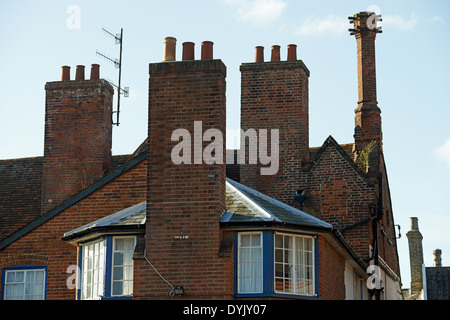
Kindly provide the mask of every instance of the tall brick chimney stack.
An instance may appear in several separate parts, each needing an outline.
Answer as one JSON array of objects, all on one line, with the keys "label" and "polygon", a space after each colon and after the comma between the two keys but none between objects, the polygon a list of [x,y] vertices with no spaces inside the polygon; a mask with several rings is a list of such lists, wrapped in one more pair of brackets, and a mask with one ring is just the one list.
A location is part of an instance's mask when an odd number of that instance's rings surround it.
[{"label": "tall brick chimney stack", "polygon": [[[269,155],[274,152],[271,148],[271,129],[279,129],[279,168],[275,175],[261,175],[261,168],[270,166],[261,163],[258,156],[258,164],[251,164],[247,154],[253,149],[248,138],[243,142],[241,136],[241,151],[245,149],[246,155],[245,164],[241,164],[240,178],[242,183],[274,198],[294,206],[299,205],[295,202],[294,197],[298,189],[299,176],[303,165],[309,162],[309,120],[308,97],[308,84],[310,72],[302,61],[297,59],[297,45],[288,44],[287,60],[282,59],[280,53],[280,46],[276,45],[271,47],[270,61],[264,62],[263,46],[256,47],[255,62],[251,63],[244,63],[240,66],[241,76],[241,129],[245,132],[267,130],[268,140],[267,146]],[[258,138],[262,138],[259,133]]]},{"label": "tall brick chimney stack", "polygon": [[[224,259],[218,256],[220,241],[219,219],[225,208],[225,188],[226,180],[225,147],[216,149],[215,156],[223,160],[208,164],[205,153],[212,140],[208,134],[214,130],[221,133],[225,139],[226,123],[225,84],[226,68],[221,60],[213,59],[213,43],[205,40],[202,44],[201,60],[194,60],[192,43],[184,43],[183,61],[176,61],[171,59],[174,55],[175,46],[171,47],[172,52],[166,52],[165,62],[149,64],[149,144],[147,208],[145,256],[162,276],[169,275],[166,280],[175,286],[180,286],[184,288],[183,298],[192,299],[232,297],[231,282],[227,276]],[[147,277],[148,287],[135,286],[133,295],[139,299],[158,298],[167,299],[171,288],[147,263],[141,266],[143,277]],[[173,156],[186,157],[185,162],[179,163]],[[186,144],[183,152],[176,148],[181,142]],[[217,143],[225,143],[219,139]]]},{"label": "tall brick chimney stack", "polygon": [[349,18],[350,22],[354,25],[354,29],[349,29],[351,35],[355,35],[357,46],[358,93],[358,106],[355,110],[355,131],[354,135],[355,143],[355,152],[359,153],[372,142],[374,142],[372,150],[374,150],[372,159],[369,160],[369,167],[374,171],[379,171],[379,153],[382,149],[382,138],[381,111],[378,105],[377,99],[376,84],[375,44],[376,33],[381,33],[381,27],[377,27],[377,22],[382,20],[379,16],[372,12],[360,12]]},{"label": "tall brick chimney stack", "polygon": [[423,238],[421,233],[419,230],[418,221],[418,217],[411,217],[411,228],[406,235],[408,239],[410,260],[411,280],[411,295],[420,293],[423,288],[423,278],[422,274],[423,256],[422,240]]},{"label": "tall brick chimney stack", "polygon": [[111,169],[112,118],[113,87],[105,81],[99,79],[99,66],[93,63],[91,73],[91,80],[85,80],[84,66],[76,66],[76,80],[70,80],[70,66],[62,66],[62,72],[61,81],[46,83],[46,104],[42,196],[41,212],[44,213],[63,202],[101,177]]}]

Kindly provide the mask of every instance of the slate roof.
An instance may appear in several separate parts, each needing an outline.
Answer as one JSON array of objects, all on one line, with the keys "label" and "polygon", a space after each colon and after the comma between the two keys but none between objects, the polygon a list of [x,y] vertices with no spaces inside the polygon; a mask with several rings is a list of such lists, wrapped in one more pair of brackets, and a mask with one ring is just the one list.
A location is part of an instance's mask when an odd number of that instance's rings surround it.
[{"label": "slate roof", "polygon": [[[269,222],[315,228],[332,229],[331,225],[302,211],[285,204],[239,183],[227,177],[226,184],[226,207],[227,211],[221,216],[221,223],[250,223]],[[130,207],[65,233],[62,239],[66,241],[77,239],[83,239],[91,234],[98,234],[116,232],[122,231],[143,229],[146,221],[146,201]]]},{"label": "slate roof", "polygon": [[332,225],[308,214],[296,208],[292,207],[277,200],[239,183],[231,179],[227,178],[226,191],[226,210],[221,219],[221,223],[235,224],[246,223],[260,223],[269,222],[277,224],[284,224],[332,230]]},{"label": "slate roof", "polygon": [[427,300],[450,300],[450,267],[425,267],[426,281],[426,286]]},{"label": "slate roof", "polygon": [[144,228],[146,220],[146,202],[142,202],[135,205],[110,215],[90,223],[68,232],[66,232],[62,238],[64,240],[70,240],[79,238],[90,233],[101,233],[107,231],[116,231],[116,232],[132,230],[136,230],[140,228]]}]

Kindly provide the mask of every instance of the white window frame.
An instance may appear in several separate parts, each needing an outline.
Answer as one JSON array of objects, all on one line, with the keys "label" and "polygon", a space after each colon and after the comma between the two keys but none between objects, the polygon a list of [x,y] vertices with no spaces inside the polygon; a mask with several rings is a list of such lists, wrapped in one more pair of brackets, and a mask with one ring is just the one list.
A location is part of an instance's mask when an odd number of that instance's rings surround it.
[{"label": "white window frame", "polygon": [[[263,256],[264,252],[263,241],[263,232],[238,232],[238,239],[237,272],[237,288],[238,286],[237,294],[258,294],[263,293],[264,289],[264,271],[263,264],[264,260]],[[242,291],[240,283],[241,275],[241,264],[245,263],[252,264],[252,262],[241,262],[241,249],[251,249],[253,248],[260,248],[261,252],[261,261],[257,263],[261,263],[261,277],[256,278],[249,278],[251,282],[253,279],[257,279],[257,281],[261,281],[260,285],[261,289],[260,291]],[[260,246],[255,246],[241,247],[241,240],[242,236],[246,236],[247,235],[260,235]],[[251,256],[250,259],[251,261]]]},{"label": "white window frame", "polygon": [[[6,270],[5,274],[4,285],[4,300],[45,300],[45,292],[47,272],[46,272],[45,268],[35,268],[31,267],[33,268],[25,269],[20,268],[16,269]],[[36,272],[43,273],[42,282],[36,282]],[[23,272],[23,280],[16,280],[16,275]],[[11,290],[13,290],[15,294],[11,295],[7,293]],[[33,282],[28,280],[33,273]],[[8,282],[12,275],[15,281]],[[34,291],[31,294],[30,291]]]},{"label": "white window frame", "polygon": [[[106,244],[103,238],[82,245],[82,265],[81,300],[100,300],[104,293],[104,281],[106,265]],[[93,248],[93,255],[87,255],[87,251],[90,247]],[[92,259],[91,264],[92,268],[89,268],[89,259]],[[96,244],[98,244],[98,252],[95,252]],[[95,268],[96,259],[99,262]],[[90,285],[90,291],[87,290]]]},{"label": "white window frame", "polygon": [[[133,273],[134,262],[132,257],[136,244],[136,236],[113,236],[112,239],[112,246],[111,255],[112,253],[111,262],[111,297],[131,296],[133,293]],[[114,279],[114,268],[118,266],[115,266],[115,253],[120,253],[131,254],[131,264],[125,265],[118,265],[123,267],[122,273],[123,279],[121,280]],[[119,251],[115,249],[116,240],[120,239],[133,239],[133,248],[131,252],[127,251]],[[131,282],[131,292],[124,293],[124,286],[122,283],[122,294],[114,294],[114,282],[120,282],[124,283],[126,281]],[[131,279],[125,279],[126,275],[125,268],[131,268]]]},{"label": "white window frame", "polygon": [[[315,268],[315,244],[314,237],[310,236],[276,232],[274,234],[274,292],[282,294],[304,295],[309,296],[315,296],[315,283],[316,279]],[[277,247],[277,242],[276,240],[277,236],[290,237],[292,244],[292,263],[285,262],[285,249],[284,237],[283,240],[283,247]],[[304,240],[307,239],[311,242],[311,250],[304,250],[298,251],[296,239],[300,238],[303,239],[303,248],[304,246]],[[306,290],[299,291],[297,288],[296,283],[302,280],[311,281],[310,292]],[[310,268],[309,272],[311,272],[311,279],[298,277],[299,272],[304,275],[306,271],[306,268]],[[277,261],[277,249],[283,250],[283,260],[281,263]],[[283,276],[281,277],[277,276],[277,264],[281,264],[283,268]],[[292,291],[286,291],[284,280],[290,279]],[[283,291],[277,290],[277,279],[283,281]],[[285,277],[285,267],[295,269],[290,271],[291,277]],[[297,263],[299,260],[298,254],[303,254],[302,260],[304,263]],[[310,263],[308,265],[306,260],[306,254],[309,254]],[[306,289],[306,286],[302,287]]]}]

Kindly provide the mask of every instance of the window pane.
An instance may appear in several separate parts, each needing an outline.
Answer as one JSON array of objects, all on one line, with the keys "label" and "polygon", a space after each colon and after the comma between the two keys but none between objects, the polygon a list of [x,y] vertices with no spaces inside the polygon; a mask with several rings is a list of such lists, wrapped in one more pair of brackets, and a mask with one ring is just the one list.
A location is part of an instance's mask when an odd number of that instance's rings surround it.
[{"label": "window pane", "polygon": [[308,237],[283,235],[275,235],[275,259],[274,263],[275,291],[280,292],[298,294],[305,294],[312,295],[314,290],[313,283],[313,255],[312,251],[313,239]]},{"label": "window pane", "polygon": [[239,234],[238,267],[238,293],[259,293],[263,291],[263,264],[262,233],[252,233],[250,234]]},{"label": "window pane", "polygon": [[15,272],[15,281],[13,281],[17,283],[20,282],[24,282],[24,271],[19,271]]},{"label": "window pane", "polygon": [[97,241],[83,246],[82,284],[82,299],[95,299],[103,295],[103,282],[104,272],[103,268],[104,264],[104,241]]},{"label": "window pane", "polygon": [[257,235],[252,235],[251,238],[251,246],[253,247],[257,247],[261,245],[261,241],[260,237],[261,238],[259,234]]},{"label": "window pane", "polygon": [[114,281],[113,284],[113,292],[112,294],[116,296],[118,295],[122,295],[123,293],[122,286],[123,288],[123,283],[120,281]]},{"label": "window pane", "polygon": [[249,235],[242,235],[241,237],[240,246],[243,247],[249,247],[250,245],[250,240],[251,236]]},{"label": "window pane", "polygon": [[114,253],[114,264],[115,266],[119,265],[123,265],[124,264],[123,257],[123,253],[119,252],[115,252],[117,253]]},{"label": "window pane", "polygon": [[275,237],[275,247],[278,248],[282,248],[283,246],[283,236],[277,235]]},{"label": "window pane", "polygon": [[15,272],[9,271],[7,273],[6,282],[9,283],[14,283],[15,276]]},{"label": "window pane", "polygon": [[123,280],[123,268],[121,267],[114,267],[113,270],[113,280]]},{"label": "window pane", "polygon": [[114,238],[113,253],[113,259],[112,263],[113,267],[112,274],[112,296],[130,295],[132,294],[133,282],[133,258],[132,260],[135,244],[135,237],[128,237],[126,238]]}]

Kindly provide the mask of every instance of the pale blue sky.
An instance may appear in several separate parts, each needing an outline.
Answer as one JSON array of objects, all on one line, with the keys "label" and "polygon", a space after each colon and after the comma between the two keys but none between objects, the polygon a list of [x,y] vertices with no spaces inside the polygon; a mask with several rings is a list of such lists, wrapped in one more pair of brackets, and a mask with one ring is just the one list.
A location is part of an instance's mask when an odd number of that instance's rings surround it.
[{"label": "pale blue sky", "polygon": [[[43,152],[45,82],[60,80],[62,65],[71,65],[73,78],[76,64],[86,65],[88,77],[90,63],[101,63],[101,76],[116,82],[117,72],[113,65],[96,56],[96,49],[117,58],[119,51],[113,40],[102,31],[102,26],[116,34],[124,27],[124,42],[122,84],[131,88],[130,98],[122,99],[120,126],[113,129],[113,154],[132,153],[147,136],[148,63],[162,61],[163,37],[173,36],[178,39],[177,57],[181,59],[181,43],[187,41],[196,42],[196,56],[200,57],[200,42],[207,40],[214,41],[214,57],[223,60],[227,67],[227,124],[229,129],[239,129],[240,63],[254,61],[254,46],[264,45],[266,61],[270,56],[270,45],[279,44],[285,60],[287,44],[298,44],[298,56],[310,69],[310,146],[320,146],[330,134],[340,143],[353,143],[354,111],[357,101],[356,46],[355,39],[349,35],[347,17],[370,8],[383,15],[383,33],[377,36],[376,44],[378,101],[382,112],[385,155],[392,197],[395,223],[401,225],[402,238],[398,240],[403,286],[409,288],[410,276],[406,233],[410,226],[408,217],[417,216],[423,237],[424,256],[427,267],[433,264],[433,248],[443,249],[443,265],[450,265],[450,139],[450,65],[449,61],[450,39],[448,34],[450,7],[449,1],[310,1],[276,0],[110,1],[0,1],[0,28],[2,35],[0,50],[0,111],[2,122],[0,129],[0,159],[41,156]],[[79,20],[74,19],[72,8],[79,9]]]}]

